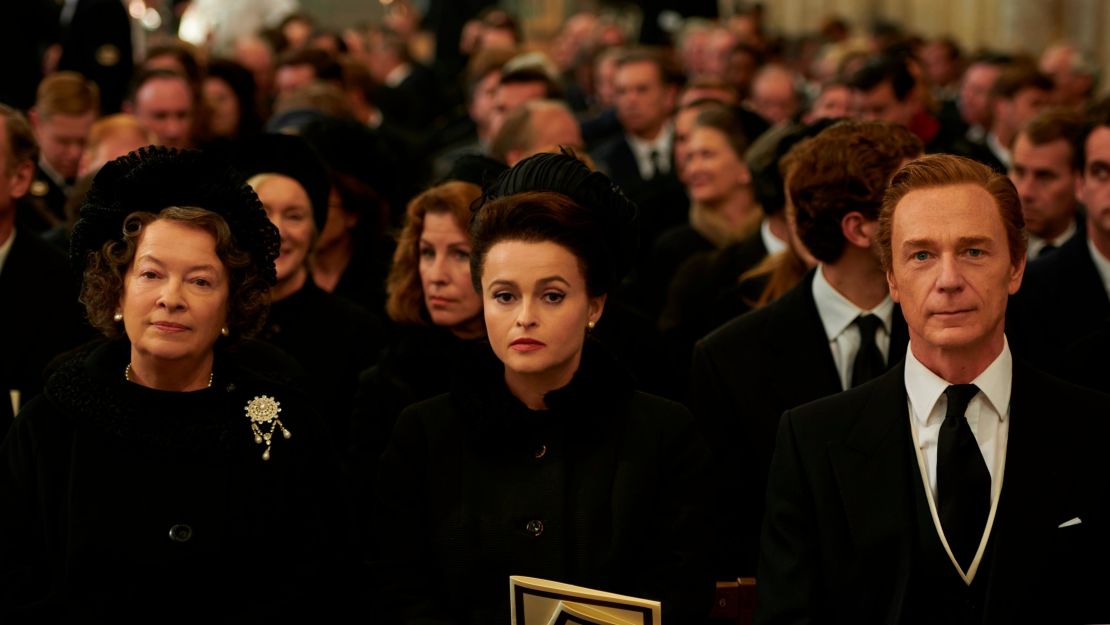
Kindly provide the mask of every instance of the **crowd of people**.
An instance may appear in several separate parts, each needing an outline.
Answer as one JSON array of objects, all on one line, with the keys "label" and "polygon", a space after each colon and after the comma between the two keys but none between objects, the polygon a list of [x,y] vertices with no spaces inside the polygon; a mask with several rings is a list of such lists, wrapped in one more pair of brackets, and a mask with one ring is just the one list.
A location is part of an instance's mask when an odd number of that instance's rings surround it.
[{"label": "crowd of people", "polygon": [[552,41],[525,40],[515,15],[489,7],[461,22],[457,48],[430,54],[413,8],[400,0],[384,22],[330,33],[303,12],[232,36],[228,24],[202,46],[168,38],[133,47],[129,30],[99,23],[128,15],[62,10],[62,33],[84,28],[93,43],[81,58],[71,35],[39,60],[47,70],[30,99],[0,102],[0,509],[0,622],[130,619],[241,622],[319,620],[478,624],[509,622],[508,575],[528,575],[661,601],[667,623],[708,623],[717,582],[755,577],[758,623],[1086,623],[1110,620],[1103,590],[1110,581],[1110,481],[1101,456],[1110,424],[1110,101],[1098,100],[1098,68],[1079,47],[1062,42],[1035,57],[998,51],[967,52],[949,38],[925,39],[887,23],[862,37],[833,17],[816,34],[791,40],[765,32],[760,9],[721,19],[688,18],[665,45],[641,45],[627,23],[593,11],[570,15]]}]

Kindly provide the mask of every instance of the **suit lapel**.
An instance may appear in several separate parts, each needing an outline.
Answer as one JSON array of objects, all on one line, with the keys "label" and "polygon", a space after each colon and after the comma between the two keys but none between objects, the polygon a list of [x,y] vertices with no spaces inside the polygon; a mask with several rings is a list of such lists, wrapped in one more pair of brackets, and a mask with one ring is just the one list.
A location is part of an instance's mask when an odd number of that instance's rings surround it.
[{"label": "suit lapel", "polygon": [[[896,574],[896,594],[889,607],[889,617],[895,619],[900,614],[911,566],[912,505],[909,497],[914,491],[913,479],[920,479],[918,472],[912,471],[909,454],[913,451],[904,381],[904,364],[899,364],[871,384],[873,391],[864,397],[858,409],[858,418],[847,438],[828,443],[828,453],[844,507],[855,550],[859,555],[861,580]],[[890,545],[897,545],[897,551],[891,551]]]},{"label": "suit lapel", "polygon": [[773,355],[776,364],[769,370],[793,372],[788,376],[778,376],[774,378],[779,396],[793,400],[786,405],[793,406],[843,391],[841,383],[828,343],[828,339],[821,321],[812,292],[812,283],[815,270],[811,270],[800,283],[784,295],[775,305],[774,314],[766,334],[780,340],[781,349],[776,350]]},{"label": "suit lapel", "polygon": [[1019,578],[1032,574],[1051,575],[1051,571],[1038,571],[1037,538],[1049,536],[1060,521],[1052,516],[1059,511],[1051,502],[1055,501],[1054,490],[1064,483],[1054,470],[1063,463],[1054,453],[1060,448],[1052,442],[1059,437],[1058,425],[1043,417],[1054,413],[1044,383],[1034,371],[1015,360],[1003,483],[991,539],[994,551],[985,607],[988,615],[994,610],[1011,611],[1013,606],[991,604],[991,597],[1013,597],[1013,586],[1026,586]]}]

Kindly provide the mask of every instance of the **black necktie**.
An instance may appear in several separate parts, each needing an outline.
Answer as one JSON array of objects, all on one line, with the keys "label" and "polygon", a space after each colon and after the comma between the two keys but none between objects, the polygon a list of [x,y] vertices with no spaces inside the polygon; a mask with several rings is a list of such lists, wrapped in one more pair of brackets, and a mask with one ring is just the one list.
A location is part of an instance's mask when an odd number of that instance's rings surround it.
[{"label": "black necktie", "polygon": [[650,175],[650,179],[652,180],[659,176],[660,171],[659,164],[659,155],[658,151],[653,149],[649,154],[650,164],[651,162]]},{"label": "black necktie", "polygon": [[874,314],[865,314],[857,317],[853,323],[858,326],[860,334],[860,346],[853,363],[850,387],[855,387],[881,375],[886,369],[884,358],[875,341],[876,332],[882,321]]},{"label": "black necktie", "polygon": [[940,429],[937,456],[937,508],[945,536],[955,558],[966,573],[978,549],[991,506],[991,477],[979,447],[965,416],[966,407],[979,390],[974,384],[950,385],[945,391],[948,401],[945,419]]}]

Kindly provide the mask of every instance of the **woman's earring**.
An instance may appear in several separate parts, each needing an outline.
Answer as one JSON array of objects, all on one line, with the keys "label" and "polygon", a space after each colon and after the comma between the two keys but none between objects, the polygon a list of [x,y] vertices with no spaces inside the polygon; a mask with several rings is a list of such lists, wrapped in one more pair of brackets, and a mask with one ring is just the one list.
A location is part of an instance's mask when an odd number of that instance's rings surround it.
[{"label": "woman's earring", "polygon": [[228,328],[227,326],[223,326],[220,331],[220,334],[225,337],[228,337],[230,333]]},{"label": "woman's earring", "polygon": [[123,321],[124,317],[121,311],[117,310],[114,315],[113,318],[114,322],[118,323]]},{"label": "woman's earring", "polygon": [[589,321],[587,324],[587,328],[588,330],[592,330],[596,327],[594,326],[596,325],[594,321]]}]

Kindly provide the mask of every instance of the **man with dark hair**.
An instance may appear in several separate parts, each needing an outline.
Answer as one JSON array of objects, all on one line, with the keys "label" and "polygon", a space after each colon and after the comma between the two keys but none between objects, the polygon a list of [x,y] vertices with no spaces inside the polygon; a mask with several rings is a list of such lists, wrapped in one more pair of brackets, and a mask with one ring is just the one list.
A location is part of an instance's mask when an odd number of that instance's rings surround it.
[{"label": "man with dark hair", "polygon": [[498,85],[494,95],[493,106],[489,120],[489,129],[491,138],[497,134],[507,115],[528,101],[544,99],[559,99],[562,95],[562,90],[554,74],[542,64],[542,59],[528,55],[521,55],[513,58],[503,66]]},{"label": "man with dark hair", "polygon": [[330,82],[338,86],[343,85],[343,67],[331,54],[324,50],[313,48],[303,48],[288,51],[279,56],[276,63],[274,78],[275,97],[280,98],[289,95],[317,81]]},{"label": "man with dark hair", "polygon": [[194,141],[197,103],[196,96],[187,78],[175,72],[161,69],[143,71],[136,77],[130,98],[125,104],[125,111],[134,115],[141,125],[156,137],[157,144],[175,148],[187,148],[192,146]]},{"label": "man with dark hair", "polygon": [[673,159],[674,128],[671,120],[677,96],[674,74],[661,55],[652,50],[631,50],[619,59],[614,81],[616,113],[623,132],[598,146],[592,154],[600,169],[606,172],[640,208],[641,222],[641,262],[653,248],[659,234],[687,219],[688,198],[678,178]]},{"label": "man with dark hair", "polygon": [[38,149],[31,126],[22,114],[6,105],[0,104],[0,303],[0,379],[0,423],[8,423],[19,407],[41,391],[45,366],[53,357],[74,345],[78,335],[79,314],[76,302],[76,289],[64,256],[23,225],[16,202],[27,193],[33,178]]},{"label": "man with dark hair", "polygon": [[985,151],[973,157],[1000,172],[1006,172],[1012,164],[1011,148],[1018,131],[1024,123],[1049,105],[1052,86],[1051,80],[1033,68],[1021,65],[1012,65],[1003,69],[990,89],[991,124],[984,140]]},{"label": "man with dark hair", "polygon": [[1020,129],[1013,145],[1012,165],[1009,175],[1019,194],[1029,237],[1028,258],[1033,259],[1051,253],[1072,238],[1078,231],[1076,217],[1078,202],[1075,192],[1080,172],[1082,141],[1085,134],[1085,124],[1081,115],[1062,109],[1050,109],[1035,116]]},{"label": "man with dark hair", "polygon": [[1030,264],[1023,289],[1013,299],[1008,320],[1008,327],[1016,355],[1045,370],[1074,379],[1078,368],[1068,359],[1072,350],[1081,350],[1091,335],[1106,327],[1110,314],[1110,182],[1110,105],[1103,104],[1096,112],[1081,144],[1078,181],[1075,187],[1077,199],[1086,207],[1086,236],[1074,236],[1053,253]]},{"label": "man with dark hair", "polygon": [[922,104],[921,87],[905,58],[894,54],[872,57],[849,77],[848,84],[853,92],[850,108],[851,116],[863,120],[889,121],[906,127],[922,141],[926,152],[961,152],[953,129],[944,127]]},{"label": "man with dark hair", "polygon": [[921,142],[903,127],[890,122],[842,122],[796,145],[786,157],[786,191],[795,212],[799,238],[821,264],[776,302],[730,321],[697,343],[694,351],[692,397],[694,411],[717,444],[718,474],[727,478],[725,526],[735,542],[727,545],[720,572],[728,577],[754,574],[763,497],[778,419],[784,410],[865,383],[901,359],[907,335],[896,306],[890,299],[875,244],[879,206],[889,178],[901,163],[921,154]]},{"label": "man with dark hair", "polygon": [[383,29],[371,34],[368,64],[373,78],[381,85],[376,97],[385,119],[412,131],[426,132],[441,112],[443,98],[442,93],[431,70],[414,60],[408,49],[408,43],[398,32]]},{"label": "man with dark hair", "polygon": [[[79,74],[72,72],[57,72],[44,79],[38,88],[36,102],[30,113],[30,121],[42,153],[36,165],[35,178],[30,187],[26,212],[22,217],[24,223],[40,232],[61,224],[65,220],[64,207],[78,173],[78,166],[91,128],[98,115],[100,100],[97,86]],[[38,218],[38,226],[31,225],[32,218]]]},{"label": "man with dark hair", "polygon": [[1110,492],[1103,451],[1110,429],[1105,413],[1110,397],[1076,387],[1029,368],[1009,349],[1004,331],[1007,297],[1021,287],[1026,261],[1021,205],[1009,179],[981,164],[952,155],[930,155],[901,167],[883,198],[876,239],[892,297],[900,304],[910,335],[905,362],[869,384],[785,412],[780,421],[768,485],[757,588],[757,623],[1077,623],[1105,622],[1110,615],[1107,602]]}]

